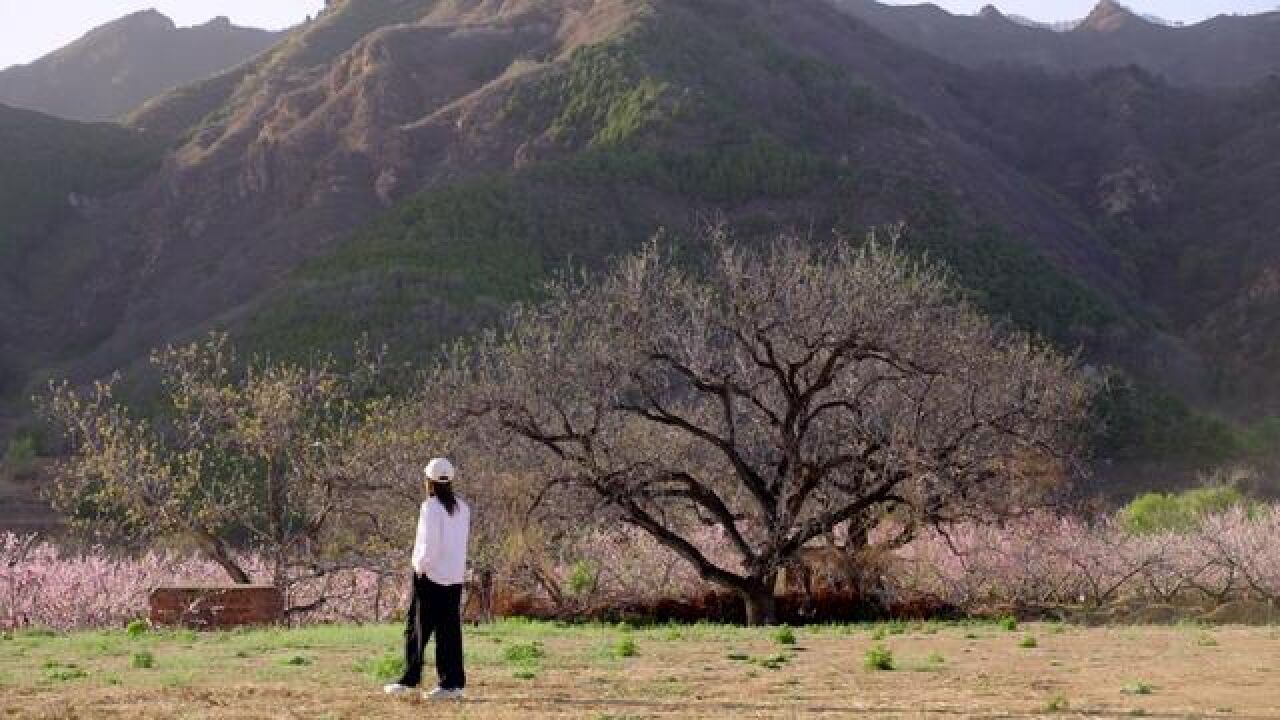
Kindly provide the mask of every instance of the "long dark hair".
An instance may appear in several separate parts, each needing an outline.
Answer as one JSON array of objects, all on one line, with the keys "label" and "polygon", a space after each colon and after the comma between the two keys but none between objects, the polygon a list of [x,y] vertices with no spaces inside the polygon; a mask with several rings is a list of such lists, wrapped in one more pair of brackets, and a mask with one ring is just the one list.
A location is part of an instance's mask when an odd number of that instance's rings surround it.
[{"label": "long dark hair", "polygon": [[457,501],[450,483],[444,483],[428,480],[428,494],[439,501],[449,515],[453,515],[457,507]]}]

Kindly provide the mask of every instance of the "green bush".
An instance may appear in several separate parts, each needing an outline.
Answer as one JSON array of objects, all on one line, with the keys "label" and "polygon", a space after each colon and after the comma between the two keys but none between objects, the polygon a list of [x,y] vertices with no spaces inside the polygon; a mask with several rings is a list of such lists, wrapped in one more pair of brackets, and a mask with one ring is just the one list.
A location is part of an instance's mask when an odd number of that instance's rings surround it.
[{"label": "green bush", "polygon": [[882,645],[877,645],[868,650],[865,655],[864,662],[866,669],[874,671],[890,671],[894,669],[894,663],[892,653],[888,648]]},{"label": "green bush", "polygon": [[1004,616],[997,621],[998,625],[1004,630],[1010,632],[1017,630],[1018,624],[1016,619],[1011,616]]},{"label": "green bush", "polygon": [[779,644],[788,645],[794,645],[796,642],[796,637],[794,631],[789,627],[784,626],[775,631],[774,636],[774,641]]},{"label": "green bush", "polygon": [[1194,489],[1179,493],[1146,493],[1134,499],[1120,511],[1121,522],[1129,532],[1140,535],[1168,532],[1187,532],[1198,528],[1205,517],[1224,512],[1234,507],[1246,506],[1249,502],[1238,489],[1228,486],[1216,486]]},{"label": "green bush", "polygon": [[136,669],[151,669],[154,665],[154,657],[152,653],[148,651],[142,651],[134,654],[131,659],[131,666]]},{"label": "green bush", "polygon": [[1019,647],[1027,649],[1038,647],[1038,642],[1034,636],[1028,635],[1023,637],[1019,643]]},{"label": "green bush", "polygon": [[54,661],[50,661],[45,664],[45,675],[47,679],[54,681],[68,681],[87,677],[88,673],[73,663],[62,664]]},{"label": "green bush", "polygon": [[125,630],[128,637],[133,638],[137,638],[145,634],[149,629],[149,623],[145,620],[140,618],[132,620],[128,623]]},{"label": "green bush", "polygon": [[389,652],[375,658],[370,658],[357,663],[355,669],[381,682],[389,682],[402,677],[405,671],[405,663],[403,655],[399,653]]},{"label": "green bush", "polygon": [[790,662],[792,656],[782,653],[773,654],[775,655],[752,659],[751,662],[767,669],[775,670]]},{"label": "green bush", "polygon": [[628,636],[620,639],[614,646],[614,654],[618,657],[635,657],[638,653],[638,648],[636,642],[632,637]]},{"label": "green bush", "polygon": [[534,641],[530,643],[520,643],[507,646],[504,651],[504,659],[510,663],[525,664],[535,662],[539,660],[545,656],[545,651],[542,643],[538,641]]},{"label": "green bush", "polygon": [[592,565],[586,561],[579,561],[573,565],[568,581],[568,588],[571,595],[580,596],[589,592],[594,588],[596,580],[596,574]]},{"label": "green bush", "polygon": [[1124,686],[1121,690],[1122,694],[1131,695],[1149,695],[1154,691],[1154,687],[1149,683],[1142,681],[1135,681]]}]

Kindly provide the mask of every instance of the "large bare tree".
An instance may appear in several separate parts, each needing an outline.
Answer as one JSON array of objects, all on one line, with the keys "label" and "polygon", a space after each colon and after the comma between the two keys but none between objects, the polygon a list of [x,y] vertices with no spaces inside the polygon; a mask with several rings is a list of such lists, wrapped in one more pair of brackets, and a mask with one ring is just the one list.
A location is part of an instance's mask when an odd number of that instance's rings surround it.
[{"label": "large bare tree", "polygon": [[1073,361],[1027,335],[986,319],[960,298],[936,269],[903,256],[891,243],[833,241],[823,247],[784,237],[762,251],[736,248],[717,236],[713,261],[702,271],[686,270],[654,246],[621,262],[601,281],[554,284],[545,303],[515,310],[507,327],[449,355],[430,386],[472,438],[486,438],[492,462],[555,486],[583,487],[695,566],[704,578],[742,594],[751,624],[774,622],[776,574],[808,544],[839,535],[855,550],[876,527],[892,527],[899,542],[923,525],[1015,511],[1040,486],[1067,471],[1090,395]]}]

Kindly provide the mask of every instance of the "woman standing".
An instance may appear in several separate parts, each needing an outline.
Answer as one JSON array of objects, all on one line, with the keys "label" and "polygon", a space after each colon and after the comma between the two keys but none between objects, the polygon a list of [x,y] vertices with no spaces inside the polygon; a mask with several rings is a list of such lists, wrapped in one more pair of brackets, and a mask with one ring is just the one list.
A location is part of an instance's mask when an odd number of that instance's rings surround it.
[{"label": "woman standing", "polygon": [[424,469],[427,498],[421,505],[412,559],[413,573],[412,601],[406,617],[405,672],[399,681],[385,686],[384,691],[389,694],[407,693],[420,684],[423,668],[425,647],[434,632],[436,639],[435,661],[439,682],[437,687],[423,696],[428,699],[461,699],[465,684],[461,624],[461,596],[464,578],[470,519],[468,506],[454,495],[452,482],[456,476],[452,464],[446,458],[434,458]]}]

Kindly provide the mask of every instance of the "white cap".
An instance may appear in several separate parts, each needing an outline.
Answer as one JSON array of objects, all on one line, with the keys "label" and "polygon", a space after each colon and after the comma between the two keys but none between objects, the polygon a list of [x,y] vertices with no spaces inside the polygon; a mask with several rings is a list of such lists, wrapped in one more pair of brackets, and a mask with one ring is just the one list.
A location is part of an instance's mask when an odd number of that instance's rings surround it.
[{"label": "white cap", "polygon": [[435,482],[445,483],[449,482],[455,476],[455,469],[449,460],[445,458],[434,458],[425,466],[424,471],[425,475],[431,480]]}]

